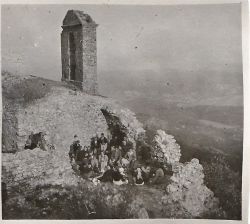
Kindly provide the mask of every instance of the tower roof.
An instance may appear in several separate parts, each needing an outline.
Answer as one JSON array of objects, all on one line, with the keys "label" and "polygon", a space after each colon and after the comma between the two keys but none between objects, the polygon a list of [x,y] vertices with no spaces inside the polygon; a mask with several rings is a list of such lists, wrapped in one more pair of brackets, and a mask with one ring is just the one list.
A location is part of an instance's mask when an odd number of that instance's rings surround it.
[{"label": "tower roof", "polygon": [[67,14],[66,15],[63,20],[63,26],[67,26],[82,25],[97,25],[91,17],[87,14],[82,11],[76,10],[68,10]]}]

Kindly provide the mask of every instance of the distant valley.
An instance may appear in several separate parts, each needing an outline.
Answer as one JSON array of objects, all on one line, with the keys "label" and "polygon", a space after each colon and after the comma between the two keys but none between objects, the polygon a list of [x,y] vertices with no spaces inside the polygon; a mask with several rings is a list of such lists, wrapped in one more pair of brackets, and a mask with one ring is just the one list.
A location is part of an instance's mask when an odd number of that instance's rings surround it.
[{"label": "distant valley", "polygon": [[[113,98],[136,113],[137,118],[143,123],[145,127],[152,130],[161,129],[166,130],[168,134],[173,134],[180,145],[182,149],[182,158],[184,162],[195,156],[204,161],[215,154],[222,154],[226,156],[234,169],[240,171],[241,169],[243,142],[243,104],[242,87],[236,80],[228,79],[223,83],[223,76],[215,76],[216,80],[207,77],[202,80],[199,78],[200,85],[196,84],[197,78],[193,77],[188,81],[171,77],[166,79],[175,81],[167,82],[160,76],[151,76],[147,74],[125,80],[114,77],[112,83],[104,83],[102,93]],[[192,88],[192,78],[194,87]]]}]

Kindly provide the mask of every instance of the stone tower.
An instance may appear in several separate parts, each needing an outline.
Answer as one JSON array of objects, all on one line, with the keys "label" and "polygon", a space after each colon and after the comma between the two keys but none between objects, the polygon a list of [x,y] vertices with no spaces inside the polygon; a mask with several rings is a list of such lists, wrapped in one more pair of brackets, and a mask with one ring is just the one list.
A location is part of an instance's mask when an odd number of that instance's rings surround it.
[{"label": "stone tower", "polygon": [[63,21],[61,37],[61,49],[62,71],[62,81],[64,81],[72,83],[83,91],[89,94],[97,94],[98,85],[97,80],[97,64],[96,29],[97,25],[88,14],[85,14],[84,12],[76,10],[69,10],[66,15]]}]

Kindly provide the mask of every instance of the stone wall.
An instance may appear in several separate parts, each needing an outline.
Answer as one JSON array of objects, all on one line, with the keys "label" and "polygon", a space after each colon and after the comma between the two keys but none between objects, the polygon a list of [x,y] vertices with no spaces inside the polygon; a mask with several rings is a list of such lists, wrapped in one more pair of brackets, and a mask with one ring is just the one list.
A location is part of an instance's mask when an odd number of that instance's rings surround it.
[{"label": "stone wall", "polygon": [[38,79],[31,76],[27,77],[15,76],[7,72],[2,72],[2,103],[3,107],[2,120],[2,152],[14,152],[18,150],[17,146],[18,130],[18,126],[17,113],[24,107],[28,104],[33,102],[33,101],[43,97],[50,91],[50,84],[42,79]]},{"label": "stone wall", "polygon": [[[132,139],[144,131],[141,123],[137,121],[135,114],[116,103],[116,102],[103,97],[93,96],[88,95],[80,91],[74,91],[68,86],[63,86],[61,82],[53,82],[39,78],[29,77],[25,79],[16,79],[19,81],[15,81],[14,77],[3,82],[3,97],[9,101],[3,101],[3,122],[5,125],[3,130],[4,142],[4,148],[9,150],[12,149],[12,145],[16,145],[15,150],[23,150],[25,143],[32,131],[33,133],[46,132],[48,141],[55,146],[56,150],[67,152],[75,134],[77,134],[80,140],[82,145],[89,145],[91,139],[94,135],[104,133],[107,135],[109,128],[105,117],[102,112],[102,108],[120,121],[121,128],[125,129],[128,137]],[[9,85],[14,81],[16,85]]]},{"label": "stone wall", "polygon": [[8,189],[17,186],[21,184],[27,184],[33,187],[45,185],[48,184],[65,186],[63,185],[72,186],[76,186],[80,180],[75,174],[69,162],[68,153],[60,151],[44,151],[38,148],[32,150],[27,150],[18,152],[14,154],[4,153],[2,156],[2,164],[3,168],[2,181],[6,183]]},{"label": "stone wall", "polygon": [[98,90],[97,73],[97,56],[96,35],[96,26],[89,26],[87,27],[83,27],[82,32],[82,38],[83,36],[82,43],[82,54],[81,56],[83,60],[83,80],[82,87],[83,91],[92,94],[97,94]]},{"label": "stone wall", "polygon": [[47,135],[49,140],[56,148],[58,150],[68,151],[74,135],[77,134],[80,140],[82,145],[90,145],[90,140],[96,133],[100,134],[102,132],[106,134],[108,126],[104,117],[102,114],[96,101],[87,95],[77,92],[77,95],[72,91],[62,88],[53,88],[52,92],[42,99],[37,100],[37,102],[28,106],[24,109],[19,111],[17,115],[18,123],[18,146],[21,150],[31,132],[37,133],[40,132],[45,132]]},{"label": "stone wall", "polygon": [[23,110],[21,110],[17,113],[18,127],[18,145],[19,149],[23,148],[27,139],[31,132],[37,133],[42,132],[46,133],[50,142],[59,150],[68,151],[74,135],[77,134],[80,140],[82,145],[90,145],[90,140],[94,135],[103,133],[107,136],[108,128],[106,120],[101,110],[103,107],[112,114],[120,119],[122,128],[125,128],[127,134],[131,139],[136,137],[140,133],[144,131],[141,124],[136,119],[133,113],[128,110],[124,110],[119,106],[107,100],[97,97],[92,97],[81,92],[77,92],[67,91],[63,88],[53,88],[52,92],[44,98],[37,100],[37,102],[27,107]]}]

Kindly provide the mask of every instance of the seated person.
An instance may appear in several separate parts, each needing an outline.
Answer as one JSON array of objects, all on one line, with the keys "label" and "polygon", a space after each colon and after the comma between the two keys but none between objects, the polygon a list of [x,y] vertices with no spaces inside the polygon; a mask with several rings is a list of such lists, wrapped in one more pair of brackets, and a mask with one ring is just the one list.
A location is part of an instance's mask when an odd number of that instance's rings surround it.
[{"label": "seated person", "polygon": [[162,168],[161,167],[157,167],[156,171],[154,172],[153,177],[150,181],[151,184],[159,184],[163,183],[164,179],[164,172]]},{"label": "seated person", "polygon": [[134,179],[133,177],[135,185],[144,185],[144,181],[142,176],[142,172],[141,168],[138,167],[134,173]]},{"label": "seated person", "polygon": [[130,163],[128,159],[124,158],[121,158],[121,163],[122,167],[128,167]]},{"label": "seated person", "polygon": [[130,148],[126,155],[129,161],[136,160],[136,154],[135,150],[132,149],[134,148]]},{"label": "seated person", "polygon": [[89,162],[89,160],[87,156],[85,154],[85,156],[82,160],[80,164],[79,162],[79,168],[80,172],[84,172],[84,170],[87,166]]},{"label": "seated person", "polygon": [[114,168],[113,173],[113,183],[117,185],[121,185],[129,183],[128,182],[128,181],[124,173],[124,169],[122,168]]},{"label": "seated person", "polygon": [[132,165],[133,167],[133,164],[136,159],[136,155],[135,150],[132,149],[134,148],[130,148],[125,157],[129,162],[131,167]]},{"label": "seated person", "polygon": [[111,156],[110,160],[113,162],[116,162],[120,160],[121,158],[121,151],[119,147],[116,147],[112,146],[111,149]]},{"label": "seated person", "polygon": [[81,171],[81,175],[85,178],[92,178],[95,174],[92,167],[90,163],[88,163],[87,166],[82,167],[80,171]]},{"label": "seated person", "polygon": [[97,178],[99,181],[104,182],[113,182],[113,169],[109,166],[107,166],[107,170],[103,173],[103,175]]},{"label": "seated person", "polygon": [[111,148],[112,146],[116,147],[120,146],[119,145],[118,137],[116,136],[112,136],[112,138],[110,140],[110,144]]},{"label": "seated person", "polygon": [[145,183],[149,182],[151,169],[149,165],[144,165],[140,168],[142,169],[142,176]]},{"label": "seated person", "polygon": [[129,150],[129,149],[133,148],[133,143],[131,141],[130,142],[126,136],[125,136],[122,142],[122,156],[124,157],[127,153]]}]

